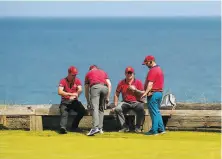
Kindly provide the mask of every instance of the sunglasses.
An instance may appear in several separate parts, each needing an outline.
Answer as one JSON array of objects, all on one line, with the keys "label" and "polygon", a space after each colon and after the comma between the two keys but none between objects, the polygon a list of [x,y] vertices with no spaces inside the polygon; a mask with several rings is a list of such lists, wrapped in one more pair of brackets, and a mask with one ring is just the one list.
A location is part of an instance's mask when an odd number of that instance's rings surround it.
[{"label": "sunglasses", "polygon": [[127,74],[133,74],[133,72],[127,72]]}]

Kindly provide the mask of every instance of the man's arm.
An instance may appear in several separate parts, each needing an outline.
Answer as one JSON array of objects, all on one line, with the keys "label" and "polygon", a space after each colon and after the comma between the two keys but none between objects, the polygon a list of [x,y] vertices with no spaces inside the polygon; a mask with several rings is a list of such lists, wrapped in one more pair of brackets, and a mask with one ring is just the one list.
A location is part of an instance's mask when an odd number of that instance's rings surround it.
[{"label": "man's arm", "polygon": [[146,91],[143,91],[136,89],[135,92],[139,94],[142,94]]},{"label": "man's arm", "polygon": [[79,85],[76,87],[78,88],[76,93],[72,93],[72,96],[71,94],[70,99],[78,99],[78,98],[82,92],[82,87],[83,86]]},{"label": "man's arm", "polygon": [[82,92],[82,86],[80,85],[79,84],[77,92],[78,96],[80,96]]},{"label": "man's arm", "polygon": [[63,96],[71,96],[75,94],[73,93],[69,93],[64,91],[64,87],[59,86],[58,89],[58,95]]},{"label": "man's arm", "polygon": [[119,96],[120,93],[119,92],[115,92],[114,98],[114,102],[115,108],[118,104]]},{"label": "man's arm", "polygon": [[141,89],[136,88],[134,85],[130,85],[129,88],[131,90],[135,93],[137,94],[141,94],[141,95],[145,93],[146,92]]},{"label": "man's arm", "polygon": [[110,79],[106,79],[106,81],[108,88],[108,92],[107,97],[108,103],[109,101],[111,90],[111,86],[112,88]]},{"label": "man's arm", "polygon": [[148,95],[149,97],[152,93],[151,94],[151,90],[153,86],[153,82],[149,81],[148,84],[148,85],[144,93],[141,98],[142,98]]},{"label": "man's arm", "polygon": [[89,95],[89,85],[87,84],[85,84],[84,88],[85,86],[85,97],[87,101],[87,104],[90,104]]}]

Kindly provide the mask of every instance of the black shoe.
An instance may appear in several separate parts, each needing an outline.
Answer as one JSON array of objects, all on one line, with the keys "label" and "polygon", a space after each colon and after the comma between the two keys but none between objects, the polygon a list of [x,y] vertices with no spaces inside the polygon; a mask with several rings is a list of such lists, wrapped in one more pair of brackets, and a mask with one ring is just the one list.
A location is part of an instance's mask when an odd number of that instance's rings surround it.
[{"label": "black shoe", "polygon": [[158,133],[161,134],[165,134],[167,132],[164,130],[158,129]]},{"label": "black shoe", "polygon": [[159,134],[166,134],[166,131],[158,131]]},{"label": "black shoe", "polygon": [[160,135],[158,133],[154,133],[151,131],[147,131],[149,132],[145,132],[144,135],[148,135],[152,136],[153,134],[153,136]]},{"label": "black shoe", "polygon": [[67,134],[67,130],[66,129],[62,127],[61,129],[60,127],[60,134]]}]

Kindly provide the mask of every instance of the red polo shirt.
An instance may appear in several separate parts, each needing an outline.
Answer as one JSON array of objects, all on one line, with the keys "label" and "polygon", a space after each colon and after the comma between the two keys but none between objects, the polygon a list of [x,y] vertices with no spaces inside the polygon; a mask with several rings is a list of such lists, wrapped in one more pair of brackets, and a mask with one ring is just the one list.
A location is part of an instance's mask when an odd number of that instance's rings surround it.
[{"label": "red polo shirt", "polygon": [[[138,99],[136,95],[130,90],[128,89],[129,85],[130,84],[126,82],[126,79],[123,80],[118,83],[117,89],[116,87],[116,92],[121,93],[122,93],[122,95],[123,101],[128,102],[138,101]],[[141,81],[136,79],[135,78],[131,85],[135,86],[137,89],[143,91],[143,85]]]},{"label": "red polo shirt", "polygon": [[144,86],[145,85],[144,89],[146,90],[149,81],[153,82],[153,86],[151,90],[151,91],[158,92],[160,91],[161,92],[163,91],[164,83],[164,76],[163,72],[160,67],[161,66],[155,65],[157,66],[152,67],[149,71],[146,78],[145,82]]},{"label": "red polo shirt", "polygon": [[94,69],[92,70],[91,70],[86,74],[85,79],[85,84],[89,84],[90,87],[95,84],[107,84],[106,79],[110,79],[109,78],[107,74],[107,73],[100,69]]},{"label": "red polo shirt", "polygon": [[[68,79],[66,78],[62,78],[64,79],[60,80],[59,87],[64,87],[64,91],[68,93],[76,93],[78,90],[78,86],[81,86],[82,85],[80,80],[77,78],[75,78],[72,82],[68,82]],[[69,99],[69,96],[62,96],[62,100]]]}]

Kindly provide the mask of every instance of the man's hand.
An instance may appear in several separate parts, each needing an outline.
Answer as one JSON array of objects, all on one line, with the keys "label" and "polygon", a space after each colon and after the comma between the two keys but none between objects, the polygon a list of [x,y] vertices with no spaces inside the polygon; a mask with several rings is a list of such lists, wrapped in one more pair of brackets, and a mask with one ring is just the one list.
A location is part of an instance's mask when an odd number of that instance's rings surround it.
[{"label": "man's hand", "polygon": [[111,109],[111,112],[114,112],[115,111],[115,107]]},{"label": "man's hand", "polygon": [[148,94],[144,93],[141,97],[141,99],[147,97],[145,96],[150,96],[154,93],[150,92],[148,92]]},{"label": "man's hand", "polygon": [[147,96],[151,96],[153,93],[154,92],[149,92]]},{"label": "man's hand", "polygon": [[146,97],[148,95],[145,93],[144,92],[140,98],[142,99]]},{"label": "man's hand", "polygon": [[111,112],[114,112],[116,107],[115,103],[114,105],[113,103],[111,110]]},{"label": "man's hand", "polygon": [[90,103],[87,103],[87,109],[90,110],[91,110],[91,106]]},{"label": "man's hand", "polygon": [[78,97],[78,93],[70,93],[70,96],[74,96]]},{"label": "man's hand", "polygon": [[78,99],[78,93],[70,93],[70,98],[68,99],[73,100]]},{"label": "man's hand", "polygon": [[134,91],[136,90],[136,87],[134,85],[130,85],[128,88],[129,90]]},{"label": "man's hand", "polygon": [[74,100],[78,98],[75,96],[70,96],[69,98],[70,100]]},{"label": "man's hand", "polygon": [[108,96],[105,100],[105,103],[108,104],[109,102],[109,98]]}]

